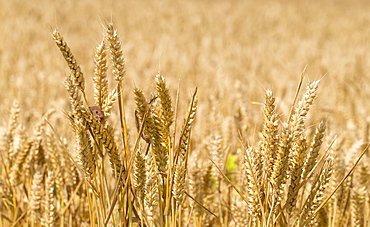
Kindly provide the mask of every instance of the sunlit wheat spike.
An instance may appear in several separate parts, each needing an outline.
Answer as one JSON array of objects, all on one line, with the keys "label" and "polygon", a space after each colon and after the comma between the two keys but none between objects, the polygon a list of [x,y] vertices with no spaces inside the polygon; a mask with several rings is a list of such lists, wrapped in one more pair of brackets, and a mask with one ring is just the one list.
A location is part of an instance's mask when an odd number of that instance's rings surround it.
[{"label": "sunlit wheat spike", "polygon": [[283,198],[284,187],[288,178],[288,172],[289,168],[288,165],[289,157],[289,153],[291,145],[292,136],[290,132],[287,124],[283,124],[282,131],[280,138],[280,143],[276,153],[276,162],[274,162],[272,176],[271,175],[272,183],[275,193],[274,212],[277,212],[277,208],[280,204]]},{"label": "sunlit wheat spike", "polygon": [[25,172],[26,176],[30,176],[33,175],[33,169],[37,167],[38,166],[42,166],[46,163],[46,159],[45,148],[43,141],[46,122],[46,119],[53,113],[49,111],[44,116],[40,122],[36,126],[33,133],[32,139],[32,146],[30,150],[29,155],[26,160],[25,163]]},{"label": "sunlit wheat spike", "polygon": [[102,41],[96,48],[94,60],[94,66],[95,64],[94,71],[93,83],[94,85],[94,93],[95,105],[98,106],[103,107],[103,102],[106,98],[107,100],[108,93],[108,89],[107,68],[108,70],[107,64],[106,53],[106,49],[104,41]]},{"label": "sunlit wheat spike", "polygon": [[155,152],[156,156],[157,163],[160,171],[164,171],[166,168],[168,156],[170,150],[171,144],[170,131],[170,126],[172,125],[174,116],[171,99],[168,88],[166,86],[166,81],[162,75],[158,74],[156,77],[156,83],[157,99],[154,106],[152,115],[156,133],[153,134],[153,148]]},{"label": "sunlit wheat spike", "polygon": [[49,164],[48,169],[49,167],[52,171],[56,172],[60,171],[61,164],[60,159],[60,155],[57,144],[54,137],[53,136],[50,131],[51,130],[47,130],[46,137],[46,143],[48,152],[47,153],[47,158],[50,163]]},{"label": "sunlit wheat spike", "polygon": [[26,160],[30,153],[32,146],[33,142],[31,141],[25,141],[22,146],[16,157],[12,166],[10,170],[10,176],[9,174],[10,182],[11,184],[15,186],[19,184],[20,182],[20,176],[23,175],[22,172],[24,169],[23,165],[25,164]]},{"label": "sunlit wheat spike", "polygon": [[321,122],[317,128],[315,133],[308,151],[309,153],[304,164],[304,172],[302,178],[304,180],[317,163],[317,157],[318,159],[320,149],[322,144],[325,131],[326,127],[325,122]]},{"label": "sunlit wheat spike", "polygon": [[[222,137],[218,135],[215,136],[209,139],[210,143],[208,148],[211,160],[221,169],[223,170],[225,165],[224,160],[224,149],[222,149]],[[218,182],[218,184],[222,177],[222,175],[218,169],[214,166],[213,167],[213,171],[212,175],[217,179]]]},{"label": "sunlit wheat spike", "polygon": [[[139,88],[135,88],[133,92],[136,105],[135,113],[136,121],[136,126],[138,131],[143,123],[147,123],[148,121],[152,121],[152,114],[150,110],[149,112],[149,105],[143,91]],[[146,126],[144,129],[144,134],[140,136],[149,141],[151,138],[150,132],[148,132],[148,128]],[[146,117],[146,122],[143,122],[144,118],[145,115]]]},{"label": "sunlit wheat spike", "polygon": [[[136,105],[135,113],[137,130],[139,130],[142,124],[144,124],[144,130],[142,135],[140,135],[147,143],[152,142],[155,150],[156,155],[162,154],[162,148],[160,147],[162,142],[161,131],[161,122],[158,121],[158,116],[154,116],[153,109],[150,104],[145,97],[143,91],[138,88],[134,88],[134,93]],[[157,161],[162,161],[161,159],[156,157]],[[163,159],[164,163],[167,161]],[[153,98],[152,100],[149,102],[153,102]],[[143,121],[145,117],[145,123]]]},{"label": "sunlit wheat spike", "polygon": [[117,99],[117,93],[115,89],[110,93],[109,93],[103,101],[103,103],[101,107],[105,117],[109,117],[110,115],[110,113]]},{"label": "sunlit wheat spike", "polygon": [[173,180],[173,186],[172,193],[173,197],[176,201],[177,202],[177,206],[180,204],[183,198],[185,189],[185,184],[186,164],[186,160],[183,160],[181,158],[175,166],[175,168]]},{"label": "sunlit wheat spike", "polygon": [[71,124],[73,125],[76,141],[77,148],[77,152],[79,156],[79,162],[81,163],[82,167],[86,174],[90,179],[91,182],[94,178],[96,164],[94,151],[92,145],[92,143],[88,129],[83,125],[79,122],[72,122]]},{"label": "sunlit wheat spike", "polygon": [[156,163],[150,156],[146,161],[146,169],[147,175],[146,173],[145,194],[145,205],[148,209],[148,213],[147,214],[149,217],[152,221],[154,217],[155,219],[155,211],[158,205],[159,200],[158,183],[158,179]]},{"label": "sunlit wheat spike", "polygon": [[187,155],[189,140],[191,129],[192,124],[195,118],[195,116],[197,108],[197,90],[196,90],[193,95],[190,104],[188,108],[187,117],[184,122],[182,129],[179,143],[178,156],[182,158],[182,160],[185,160],[185,156]]},{"label": "sunlit wheat spike", "polygon": [[[172,109],[172,103],[168,88],[167,87],[165,79],[162,75],[158,74],[156,77],[156,88],[158,96],[159,101],[160,101],[162,112],[161,119],[166,129],[165,131],[168,131],[172,123],[173,123],[174,113]],[[169,135],[164,135],[167,136]]]},{"label": "sunlit wheat spike", "polygon": [[264,109],[264,123],[258,150],[264,153],[264,169],[268,179],[269,179],[273,171],[273,166],[275,162],[278,162],[282,160],[276,159],[276,151],[278,147],[279,143],[278,127],[279,119],[277,113],[276,115],[275,99],[271,90],[266,90],[266,95]]},{"label": "sunlit wheat spike", "polygon": [[140,121],[142,122],[143,119],[145,114],[148,110],[148,103],[142,90],[138,88],[135,88],[133,92],[134,94],[134,99],[135,99],[137,115],[138,115]]},{"label": "sunlit wheat spike", "polygon": [[[214,183],[212,175],[212,163],[203,161],[200,156],[200,151],[194,151],[191,155],[190,160],[193,160],[190,162],[188,162],[188,179],[187,177],[188,183],[187,183],[189,190],[189,194],[191,194],[198,202],[202,204],[206,204],[208,196],[212,193],[212,186]],[[192,201],[192,205],[194,206],[194,211],[197,215],[201,215],[205,212],[199,204]]]},{"label": "sunlit wheat spike", "polygon": [[312,105],[315,98],[316,98],[318,87],[320,80],[311,82],[308,86],[305,93],[302,98],[298,103],[292,116],[290,123],[290,128],[292,135],[292,145],[291,150],[289,154],[289,172],[291,176],[291,181],[289,186],[288,197],[286,204],[287,213],[290,215],[295,207],[297,202],[297,194],[301,180],[303,169],[304,162],[307,157],[307,147],[308,149],[307,141],[304,130],[305,130],[305,123],[310,106]]},{"label": "sunlit wheat spike", "polygon": [[310,193],[304,205],[303,204],[304,209],[301,213],[301,216],[300,221],[302,225],[307,226],[311,226],[315,221],[315,216],[313,215],[323,199],[324,193],[327,187],[328,187],[329,181],[333,172],[333,158],[329,156],[325,161],[323,168],[313,181],[312,183],[312,187],[310,191]]},{"label": "sunlit wheat spike", "polygon": [[250,216],[252,225],[256,225],[260,216],[261,208],[260,202],[261,200],[260,194],[261,192],[261,185],[258,179],[260,176],[257,175],[256,168],[256,163],[260,162],[260,160],[256,160],[254,157],[253,153],[252,148],[247,148],[244,155],[243,166],[244,172],[247,181],[246,184],[248,195],[247,205],[248,207],[248,211],[247,211]]},{"label": "sunlit wheat spike", "polygon": [[115,173],[117,178],[118,178],[122,169],[122,164],[120,155],[119,155],[117,146],[114,139],[112,126],[108,125],[107,128],[102,131],[102,136],[101,140],[108,154],[112,169]]},{"label": "sunlit wheat spike", "polygon": [[78,92],[77,88],[72,82],[72,77],[66,77],[65,80],[65,87],[68,93],[69,93],[70,101],[71,106],[72,110],[74,116],[72,117],[77,121],[86,122],[86,119],[90,117],[87,115],[90,115],[86,109],[83,104],[83,101],[81,100],[81,96]]},{"label": "sunlit wheat spike", "polygon": [[45,180],[45,196],[43,201],[44,203],[44,210],[41,222],[43,227],[44,226],[51,227],[55,226],[57,215],[57,208],[55,205],[55,199],[56,201],[55,194],[55,179],[54,172],[49,170],[47,173]]},{"label": "sunlit wheat spike", "polygon": [[353,188],[351,195],[351,202],[350,206],[351,212],[351,226],[355,226],[357,227],[364,226],[365,220],[368,219],[364,216],[364,212],[366,204],[365,203],[367,194],[366,189],[366,187],[361,187],[360,189],[357,185],[357,187]]},{"label": "sunlit wheat spike", "polygon": [[303,133],[305,127],[304,125],[307,118],[307,114],[317,95],[318,85],[319,87],[320,80],[310,82],[306,89],[306,91],[302,98],[298,103],[292,116],[292,118],[290,124],[292,130],[291,130],[294,135],[299,135]]},{"label": "sunlit wheat spike", "polygon": [[164,140],[164,125],[163,121],[161,121],[158,111],[158,107],[154,106],[150,112],[151,114],[147,117],[145,131],[149,137],[151,142],[153,152],[160,172],[164,172],[166,170],[169,150],[167,146],[166,148],[167,141]]},{"label": "sunlit wheat spike", "polygon": [[106,36],[109,43],[109,47],[111,55],[113,70],[114,78],[115,80],[120,82],[124,79],[125,73],[125,64],[121,48],[121,43],[119,40],[118,33],[117,35],[117,30],[115,30],[112,23],[108,23],[110,24],[107,24],[107,36]]},{"label": "sunlit wheat spike", "polygon": [[[4,149],[8,151],[8,153],[7,158],[8,156],[7,164],[9,164],[9,168],[13,167],[14,162],[20,152],[23,148],[24,144],[27,143],[28,137],[26,133],[26,128],[20,123],[17,127],[13,133],[12,131],[13,136],[8,135],[4,135],[2,139],[7,140],[8,145],[3,146],[3,150]],[[5,155],[2,157],[6,157]]]},{"label": "sunlit wheat spike", "polygon": [[139,149],[135,154],[134,165],[134,186],[136,193],[137,198],[138,198],[141,203],[143,202],[145,193],[146,171],[145,159],[144,158]]},{"label": "sunlit wheat spike", "polygon": [[306,157],[305,155],[307,148],[307,144],[306,140],[302,134],[301,136],[295,137],[296,139],[293,138],[292,148],[291,148],[289,160],[289,171],[291,180],[289,186],[288,194],[288,198],[286,202],[287,211],[289,215],[292,213],[296,205],[297,201],[299,187],[303,170],[302,168]]},{"label": "sunlit wheat spike", "polygon": [[19,123],[19,120],[21,108],[20,108],[18,100],[14,100],[10,111],[10,115],[8,124],[8,128],[7,130],[10,135],[14,134],[14,132],[16,128]]},{"label": "sunlit wheat spike", "polygon": [[64,39],[61,35],[57,29],[52,33],[53,38],[60,50],[70,69],[70,73],[73,80],[74,85],[76,85],[78,89],[84,92],[85,88],[85,82],[83,74],[79,65],[78,65],[76,60],[70,49]]},{"label": "sunlit wheat spike", "polygon": [[33,177],[32,181],[32,185],[30,198],[29,205],[30,211],[31,213],[32,223],[37,224],[35,223],[40,223],[41,217],[41,211],[42,207],[41,206],[42,200],[44,193],[43,185],[44,175],[43,171],[41,167],[39,167]]},{"label": "sunlit wheat spike", "polygon": [[[75,166],[74,166],[69,154],[67,150],[63,149],[60,149],[60,159],[61,165],[63,168],[60,175],[56,176],[60,181],[63,180],[63,184],[67,186],[71,186],[71,187],[76,184],[77,178],[76,180]],[[62,141],[65,142],[61,145],[67,147],[66,141]]]},{"label": "sunlit wheat spike", "polygon": [[239,199],[240,200],[236,200],[232,203],[232,207],[231,208],[234,220],[234,226],[237,227],[241,227],[248,226],[248,222],[247,211],[245,202]]},{"label": "sunlit wheat spike", "polygon": [[7,133],[7,140],[8,146],[7,157],[9,166],[11,166],[13,161],[14,155],[15,155],[17,151],[15,149],[14,145],[14,141],[16,134],[16,130],[19,124],[19,118],[20,112],[21,110],[19,106],[19,102],[16,100],[14,100],[10,111],[10,116],[8,124]]}]

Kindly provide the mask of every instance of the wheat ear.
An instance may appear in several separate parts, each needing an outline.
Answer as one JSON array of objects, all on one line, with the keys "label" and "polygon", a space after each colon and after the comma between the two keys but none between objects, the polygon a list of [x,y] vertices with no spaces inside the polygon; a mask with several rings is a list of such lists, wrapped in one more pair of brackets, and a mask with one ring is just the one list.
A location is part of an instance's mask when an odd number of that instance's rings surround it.
[{"label": "wheat ear", "polygon": [[179,147],[179,148],[175,156],[175,161],[178,157],[182,156],[182,160],[185,160],[185,156],[187,155],[187,151],[191,129],[192,124],[194,120],[197,108],[197,89],[196,89],[192,97],[192,99],[188,109],[187,117],[184,122],[180,138]]},{"label": "wheat ear", "polygon": [[161,122],[162,120],[164,126],[163,135],[164,141],[167,141],[169,136],[169,129],[172,124],[174,120],[174,113],[172,109],[172,103],[168,88],[167,87],[166,82],[163,76],[159,74],[156,77],[156,89],[162,112],[161,117]]},{"label": "wheat ear", "polygon": [[106,36],[109,43],[109,47],[111,54],[114,78],[116,81],[120,82],[124,79],[125,71],[125,64],[121,48],[121,43],[118,36],[117,32],[114,28],[112,23],[108,23],[110,24],[107,24],[107,36]]},{"label": "wheat ear", "polygon": [[311,226],[315,221],[315,215],[314,213],[319,206],[323,199],[324,192],[328,185],[333,171],[333,158],[329,156],[326,160],[323,166],[323,169],[317,175],[316,179],[314,179],[310,193],[304,205],[303,204],[304,209],[301,213],[300,223],[308,223],[307,226]]},{"label": "wheat ear", "polygon": [[134,175],[133,180],[134,178],[134,183],[133,185],[135,189],[136,193],[136,195],[141,204],[143,204],[142,203],[144,199],[145,191],[144,193],[145,187],[146,175],[145,164],[145,160],[140,150],[137,150],[135,154],[134,165]]},{"label": "wheat ear", "polygon": [[19,114],[21,110],[19,106],[19,104],[17,100],[14,100],[10,111],[10,119],[9,119],[7,132],[8,138],[8,142],[7,140],[8,146],[7,159],[9,162],[9,166],[12,166],[13,159],[16,154],[16,152],[18,151],[14,150],[14,138],[16,134],[16,130],[19,124]]},{"label": "wheat ear", "polygon": [[41,211],[42,207],[41,206],[42,200],[44,193],[44,191],[42,187],[44,178],[44,174],[42,168],[38,167],[33,177],[31,189],[31,192],[29,204],[31,212],[32,223],[35,224],[40,223],[41,217]]},{"label": "wheat ear", "polygon": [[302,99],[298,103],[294,113],[292,116],[290,124],[292,136],[292,147],[290,153],[290,164],[291,182],[289,186],[288,194],[288,198],[286,204],[287,213],[290,215],[295,207],[297,200],[297,196],[299,188],[299,184],[301,180],[302,170],[303,165],[306,158],[307,143],[304,132],[305,128],[305,123],[310,106],[312,105],[315,98],[316,98],[318,86],[320,81],[313,81],[308,85],[305,93]]},{"label": "wheat ear", "polygon": [[277,209],[280,205],[284,195],[283,196],[284,191],[284,187],[288,178],[288,171],[289,153],[291,146],[292,136],[290,132],[289,128],[287,124],[283,124],[279,147],[278,147],[276,155],[276,161],[273,166],[273,171],[271,176],[273,188],[275,192],[275,199],[273,211],[275,214],[279,210]]},{"label": "wheat ear", "polygon": [[105,45],[104,41],[102,41],[96,48],[94,60],[94,66],[95,64],[93,81],[94,87],[94,93],[95,105],[99,106],[103,108],[103,103],[106,98],[107,98],[108,94],[108,89],[107,68],[108,70],[107,63]]},{"label": "wheat ear", "polygon": [[273,166],[275,162],[279,162],[281,160],[276,160],[276,151],[279,145],[278,126],[279,119],[277,113],[276,115],[275,98],[271,90],[266,90],[266,94],[264,112],[264,122],[261,141],[259,149],[264,152],[264,167],[267,179],[270,179],[271,175],[273,171]]},{"label": "wheat ear", "polygon": [[79,156],[79,161],[82,165],[82,169],[84,170],[86,175],[88,176],[90,181],[94,181],[96,163],[95,158],[95,154],[92,145],[92,141],[91,141],[89,132],[87,128],[79,122],[71,122],[72,125],[74,130],[76,140],[77,148],[77,152]]},{"label": "wheat ear", "polygon": [[316,130],[316,131],[310,146],[309,149],[309,153],[304,164],[303,171],[304,169],[304,172],[302,176],[302,180],[305,180],[308,174],[309,174],[316,164],[320,149],[322,144],[325,131],[326,127],[324,122],[321,122]]},{"label": "wheat ear", "polygon": [[155,210],[158,205],[159,199],[158,179],[157,170],[156,164],[153,158],[149,157],[147,160],[146,165],[146,171],[147,173],[145,187],[145,201],[144,199],[145,204],[148,209],[148,213],[147,214],[149,218],[148,218],[152,223],[154,220]]},{"label": "wheat ear", "polygon": [[251,147],[246,149],[244,156],[243,166],[247,182],[246,183],[248,195],[247,205],[248,207],[248,211],[247,211],[250,217],[250,221],[252,226],[255,226],[260,218],[261,218],[261,209],[262,199],[260,196],[261,191],[261,186],[259,180],[258,180],[260,176],[257,175],[256,166],[255,162],[260,162],[254,158],[253,152]]},{"label": "wheat ear", "polygon": [[85,80],[83,74],[79,65],[78,65],[76,60],[73,54],[64,39],[61,35],[58,30],[54,30],[53,35],[52,33],[53,38],[55,41],[61,52],[69,67],[71,72],[71,76],[73,80],[74,85],[76,85],[78,89],[82,91],[84,94],[85,86]]},{"label": "wheat ear", "polygon": [[56,223],[56,214],[57,208],[54,203],[55,201],[55,179],[54,172],[49,170],[45,179],[45,191],[44,206],[44,210],[42,220],[42,226],[53,227]]}]

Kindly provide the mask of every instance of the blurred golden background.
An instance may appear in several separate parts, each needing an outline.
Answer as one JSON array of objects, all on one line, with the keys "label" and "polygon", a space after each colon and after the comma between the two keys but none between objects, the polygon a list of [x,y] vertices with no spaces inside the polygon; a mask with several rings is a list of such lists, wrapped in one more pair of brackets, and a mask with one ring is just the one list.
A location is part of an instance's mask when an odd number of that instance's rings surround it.
[{"label": "blurred golden background", "polygon": [[1,108],[3,118],[14,98],[20,100],[21,106],[32,114],[36,112],[44,112],[51,107],[64,108],[67,101],[63,85],[64,76],[68,73],[68,69],[51,37],[52,30],[58,28],[65,38],[87,78],[92,75],[94,48],[102,39],[102,24],[113,21],[120,34],[126,62],[126,76],[124,84],[129,100],[133,84],[144,89],[152,83],[155,74],[159,71],[166,77],[172,89],[177,89],[178,83],[187,96],[194,87],[199,87],[200,100],[205,100],[212,95],[222,96],[225,112],[232,111],[233,97],[239,92],[249,105],[253,101],[262,102],[265,87],[272,89],[279,100],[280,112],[290,106],[301,73],[307,65],[305,81],[317,79],[326,75],[321,86],[319,102],[321,107],[319,112],[332,115],[331,120],[346,127],[345,122],[351,121],[358,128],[368,115],[369,86],[367,68],[369,68],[370,4],[366,1],[235,1],[192,1],[92,1],[82,0],[77,2],[67,1],[14,1],[1,1],[0,18],[0,48]]}]

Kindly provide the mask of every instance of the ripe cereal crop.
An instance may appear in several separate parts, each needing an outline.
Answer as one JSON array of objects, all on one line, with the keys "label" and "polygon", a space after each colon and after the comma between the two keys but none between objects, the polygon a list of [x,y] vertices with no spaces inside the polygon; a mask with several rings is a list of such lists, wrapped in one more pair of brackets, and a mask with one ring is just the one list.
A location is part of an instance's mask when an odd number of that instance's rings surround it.
[{"label": "ripe cereal crop", "polygon": [[40,0],[37,7],[29,1],[9,1],[1,3],[0,52],[1,103],[0,142],[0,226],[169,226],[369,226],[370,211],[369,156],[369,76],[366,69],[370,67],[368,39],[369,3],[361,0],[352,1],[334,0],[305,2],[284,0],[264,1],[176,1],[87,1],[69,2]]}]

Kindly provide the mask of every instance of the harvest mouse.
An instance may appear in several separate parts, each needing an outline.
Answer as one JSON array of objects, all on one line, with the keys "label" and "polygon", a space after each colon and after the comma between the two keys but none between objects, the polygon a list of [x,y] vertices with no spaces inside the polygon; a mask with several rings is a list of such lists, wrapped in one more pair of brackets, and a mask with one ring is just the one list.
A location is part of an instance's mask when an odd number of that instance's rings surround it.
[{"label": "harvest mouse", "polygon": [[98,121],[104,120],[104,114],[100,107],[101,106],[93,106],[89,107],[89,109],[91,112],[94,118]]}]

